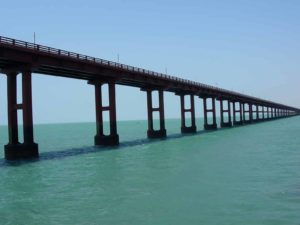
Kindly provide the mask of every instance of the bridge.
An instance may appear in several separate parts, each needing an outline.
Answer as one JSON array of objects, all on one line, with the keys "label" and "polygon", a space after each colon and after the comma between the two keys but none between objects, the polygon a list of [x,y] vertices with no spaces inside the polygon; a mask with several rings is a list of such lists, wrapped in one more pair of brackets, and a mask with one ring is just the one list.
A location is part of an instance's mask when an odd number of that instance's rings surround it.
[{"label": "bridge", "polygon": [[[5,158],[9,160],[32,158],[39,157],[38,144],[34,142],[32,107],[32,90],[31,81],[32,73],[36,73],[85,80],[95,89],[96,120],[96,134],[94,138],[95,145],[119,145],[119,138],[117,130],[116,103],[115,95],[116,91],[116,85],[123,85],[135,87],[146,92],[148,115],[148,129],[147,134],[148,138],[165,138],[167,134],[165,126],[164,103],[164,92],[171,92],[180,97],[181,106],[181,133],[196,133],[195,105],[194,100],[195,96],[203,99],[204,125],[204,130],[214,130],[218,128],[216,120],[216,101],[220,102],[220,127],[229,127],[293,116],[300,114],[300,109],[266,100],[192,81],[123,64],[36,44],[0,36],[0,73],[5,74],[7,79],[8,138],[8,144],[4,146]],[[24,142],[20,143],[18,135],[18,120],[17,113],[18,109],[23,111],[23,130]],[[20,73],[22,77],[22,104],[17,104],[17,77]],[[103,124],[103,111],[109,111],[109,123],[110,133],[105,136]],[[101,89],[104,84],[108,84],[108,105],[103,105]],[[159,129],[154,130],[153,119],[153,112],[159,112]],[[153,107],[152,96],[154,91],[158,91],[158,107]],[[190,114],[190,126],[186,125],[186,113]],[[185,96],[189,96],[190,108],[186,107]],[[212,121],[208,120],[208,115],[212,115]]]}]

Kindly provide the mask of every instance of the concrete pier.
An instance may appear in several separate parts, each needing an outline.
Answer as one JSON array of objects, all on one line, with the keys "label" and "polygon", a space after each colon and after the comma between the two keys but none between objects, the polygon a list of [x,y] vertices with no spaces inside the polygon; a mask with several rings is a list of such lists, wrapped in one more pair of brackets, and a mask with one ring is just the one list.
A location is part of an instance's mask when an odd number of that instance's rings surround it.
[{"label": "concrete pier", "polygon": [[[156,90],[152,89],[148,89],[147,91],[146,89],[147,97],[147,101],[148,121],[148,129],[147,134],[148,138],[152,139],[159,138],[165,138],[167,134],[166,132],[165,125],[164,105],[164,95],[163,90],[159,89],[155,91],[158,91],[158,96],[159,106],[156,108],[153,107],[152,98],[152,92]],[[155,111],[159,112],[159,123],[160,125],[159,130],[154,130],[153,121],[153,112],[155,112]]]},{"label": "concrete pier", "polygon": [[[232,127],[231,110],[231,104],[229,100],[225,100],[226,103],[227,101],[227,109],[224,109],[224,100],[222,99],[218,100],[220,101],[220,112],[221,118],[220,116],[221,120],[220,125],[222,128],[227,127]],[[224,120],[224,114],[227,115],[227,121]]]},{"label": "concrete pier", "polygon": [[[233,125],[237,126],[238,125],[243,125],[243,119],[242,104],[241,102],[233,102]],[[236,103],[237,105],[238,103],[238,109],[237,107]],[[237,115],[238,113],[238,117]]]},{"label": "concrete pier", "polygon": [[[217,129],[216,116],[215,103],[216,99],[215,97],[211,97],[205,96],[204,98],[203,96],[203,101],[204,119],[204,129],[207,130],[215,130]],[[207,100],[211,98],[212,108],[209,109],[207,105]],[[208,123],[208,113],[212,113],[212,123]]]},{"label": "concrete pier", "polygon": [[[5,158],[9,160],[24,159],[31,158],[35,158],[39,156],[38,145],[34,141],[33,126],[32,103],[31,73],[30,71],[22,71],[22,103],[17,105],[17,78],[18,72],[7,72],[7,100],[8,106],[8,125],[9,143],[5,147]],[[22,143],[19,142],[18,131],[18,123],[17,110],[23,110],[23,130],[24,142]]]},{"label": "concrete pier", "polygon": [[[190,99],[190,108],[186,108],[185,103],[185,94],[180,94],[181,113],[181,132],[184,133],[194,133],[197,131],[195,119],[195,110],[194,95],[188,95]],[[189,126],[186,125],[186,113],[190,113],[191,125]]]},{"label": "concrete pier", "polygon": [[[113,81],[111,82],[106,83],[108,85],[108,89],[109,105],[107,106],[103,106],[102,97],[102,92],[101,88],[104,83],[98,82],[95,83],[95,96],[96,116],[96,130],[97,132],[94,138],[94,141],[95,145],[110,146],[118,145],[119,143],[119,135],[117,134],[116,103],[115,88],[115,84]],[[103,116],[103,112],[108,110],[109,114],[109,129],[110,131],[108,135],[104,135]]]}]

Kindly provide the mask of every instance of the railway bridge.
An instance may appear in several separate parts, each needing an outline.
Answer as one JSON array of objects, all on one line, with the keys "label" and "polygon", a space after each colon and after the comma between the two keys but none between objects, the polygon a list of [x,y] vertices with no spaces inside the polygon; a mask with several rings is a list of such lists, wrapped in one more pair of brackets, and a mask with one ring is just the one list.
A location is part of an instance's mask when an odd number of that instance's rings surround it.
[{"label": "railway bridge", "polygon": [[[148,138],[164,138],[168,135],[165,126],[164,103],[164,92],[172,92],[180,97],[181,109],[181,133],[195,133],[197,130],[196,126],[194,97],[199,97],[203,99],[204,125],[204,130],[214,130],[218,129],[216,118],[216,101],[220,104],[221,127],[229,127],[293,116],[300,114],[300,109],[266,100],[184,79],[106,60],[36,44],[0,36],[0,73],[5,74],[7,79],[8,138],[8,144],[4,146],[5,158],[11,160],[39,157],[38,144],[34,142],[34,137],[32,107],[32,90],[31,81],[32,73],[36,73],[85,80],[95,89],[96,121],[96,134],[94,138],[95,145],[119,145],[119,138],[117,130],[116,105],[116,85],[125,85],[140,88],[140,90],[146,92],[148,113],[148,129],[147,134]],[[20,143],[18,135],[18,120],[17,113],[18,109],[23,111],[23,128],[24,142]],[[110,134],[105,135],[103,124],[103,111],[109,111]],[[17,75],[22,75],[22,103],[17,102]],[[101,89],[104,84],[108,84],[108,105],[103,105]],[[153,117],[154,112],[159,112],[159,129],[154,130]],[[158,92],[159,107],[153,107],[152,98],[154,90]],[[187,126],[186,114],[190,114],[190,126]],[[185,103],[187,95],[190,102],[188,109]],[[212,121],[208,120],[208,115],[212,115]]]}]

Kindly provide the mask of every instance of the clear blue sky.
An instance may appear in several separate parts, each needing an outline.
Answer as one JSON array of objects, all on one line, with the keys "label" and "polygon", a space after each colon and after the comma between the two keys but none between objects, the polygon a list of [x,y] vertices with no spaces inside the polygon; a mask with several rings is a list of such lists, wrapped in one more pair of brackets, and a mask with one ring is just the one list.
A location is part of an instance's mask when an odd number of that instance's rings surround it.
[{"label": "clear blue sky", "polygon": [[[299,85],[300,81],[300,0],[267,0],[205,1],[160,1],[156,0],[146,1],[137,0],[83,1],[54,1],[29,0],[25,1],[5,1],[1,2],[0,25],[1,35],[32,42],[35,31],[38,43],[116,61],[119,53],[120,62],[161,72],[166,71],[170,74],[244,93],[290,105],[300,107]],[[94,89],[83,81],[52,77],[34,73],[33,79],[34,123],[95,121]],[[137,119],[146,119],[146,95],[138,89],[117,86],[118,115],[118,120]],[[0,124],[5,124],[7,120],[6,107],[6,76],[0,75]],[[179,98],[167,92],[166,97],[166,117],[172,118],[179,117]],[[197,117],[202,116],[200,100],[197,100]]]}]

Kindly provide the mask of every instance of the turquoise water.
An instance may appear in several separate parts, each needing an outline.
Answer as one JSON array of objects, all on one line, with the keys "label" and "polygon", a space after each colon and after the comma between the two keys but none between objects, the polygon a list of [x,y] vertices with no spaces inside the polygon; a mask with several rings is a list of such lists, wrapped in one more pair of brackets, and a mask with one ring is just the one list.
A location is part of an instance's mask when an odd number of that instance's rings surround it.
[{"label": "turquoise water", "polygon": [[[1,158],[0,163],[0,224],[7,225],[79,224],[160,225],[204,224],[227,225],[300,224],[300,116],[268,122],[208,133],[202,132],[189,136],[181,136],[179,132],[180,120],[167,120],[167,128],[170,138],[164,141],[147,141],[146,136],[146,121],[119,122],[118,127],[122,145],[118,148],[96,148],[92,147],[95,128],[94,123],[77,124],[37,125],[35,129],[36,140],[40,145],[41,159],[27,163],[23,162],[9,165]],[[7,127],[0,127],[0,145],[7,143]],[[202,127],[199,120],[198,128]],[[3,159],[3,151],[0,156]]]}]

